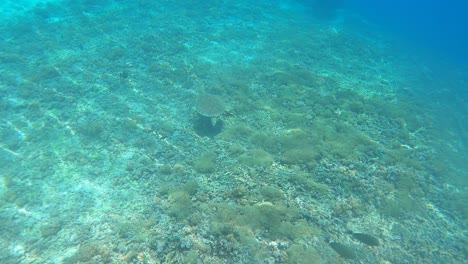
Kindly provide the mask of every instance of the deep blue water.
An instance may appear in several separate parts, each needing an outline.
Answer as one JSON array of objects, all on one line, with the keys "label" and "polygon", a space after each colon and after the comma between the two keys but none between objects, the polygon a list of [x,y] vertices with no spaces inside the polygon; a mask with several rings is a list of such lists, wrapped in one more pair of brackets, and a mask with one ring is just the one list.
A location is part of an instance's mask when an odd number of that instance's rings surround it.
[{"label": "deep blue water", "polygon": [[[387,0],[380,1],[364,0],[335,0],[331,1],[309,0],[298,1],[309,6],[313,9],[324,10],[320,13],[331,16],[339,9],[344,9],[355,12],[372,23],[377,25],[383,30],[395,35],[396,38],[401,38],[408,41],[422,48],[428,48],[439,56],[449,56],[451,60],[455,61],[466,67],[468,63],[468,1],[459,0],[443,1],[442,0],[414,1],[397,0],[393,1]],[[314,15],[318,14],[311,11]]]}]

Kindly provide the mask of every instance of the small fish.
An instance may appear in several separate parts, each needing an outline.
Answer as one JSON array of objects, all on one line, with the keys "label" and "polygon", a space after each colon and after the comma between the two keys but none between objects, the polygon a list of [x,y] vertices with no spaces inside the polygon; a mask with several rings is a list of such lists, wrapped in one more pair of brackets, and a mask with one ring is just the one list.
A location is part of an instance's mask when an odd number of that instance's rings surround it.
[{"label": "small fish", "polygon": [[329,243],[329,244],[332,248],[334,250],[342,257],[348,259],[355,259],[356,257],[356,255],[354,251],[351,247],[338,243],[334,242]]},{"label": "small fish", "polygon": [[379,246],[380,244],[379,240],[375,237],[367,234],[361,233],[353,233],[352,235],[353,237],[361,242],[370,246]]}]

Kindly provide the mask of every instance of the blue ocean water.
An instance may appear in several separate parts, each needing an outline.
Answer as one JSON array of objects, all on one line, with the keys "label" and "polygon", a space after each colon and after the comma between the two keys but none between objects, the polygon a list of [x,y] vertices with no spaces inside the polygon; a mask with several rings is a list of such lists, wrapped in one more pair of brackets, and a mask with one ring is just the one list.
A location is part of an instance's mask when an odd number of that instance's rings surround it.
[{"label": "blue ocean water", "polygon": [[456,0],[448,2],[442,1],[378,1],[380,2],[373,1],[357,0],[348,2],[348,7],[358,12],[373,22],[379,24],[385,29],[392,32],[398,37],[409,40],[420,47],[426,47],[435,53],[440,53],[446,56],[457,62],[462,63],[466,66],[468,62],[468,30],[466,26],[468,22],[466,15],[468,8],[468,4],[466,1]]},{"label": "blue ocean water", "polygon": [[464,263],[467,258],[467,104],[466,4],[462,2],[380,2],[349,0],[204,1],[27,0],[0,3],[0,263]]}]

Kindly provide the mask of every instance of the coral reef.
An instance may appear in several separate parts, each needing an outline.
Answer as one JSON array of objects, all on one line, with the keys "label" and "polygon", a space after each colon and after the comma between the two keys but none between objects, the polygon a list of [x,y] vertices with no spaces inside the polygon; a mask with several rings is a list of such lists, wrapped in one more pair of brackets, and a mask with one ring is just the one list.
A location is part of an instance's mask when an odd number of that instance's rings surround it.
[{"label": "coral reef", "polygon": [[186,1],[63,1],[36,5],[13,16],[1,16],[2,26],[0,46],[0,169],[0,263],[339,263],[464,263],[466,259],[466,185],[465,138],[462,121],[467,112],[445,89],[457,90],[468,73],[447,66],[453,74],[431,74],[438,68],[404,49],[368,25],[351,26],[348,20],[312,22],[304,18],[296,5],[278,5],[278,1],[191,1],[189,8]]}]

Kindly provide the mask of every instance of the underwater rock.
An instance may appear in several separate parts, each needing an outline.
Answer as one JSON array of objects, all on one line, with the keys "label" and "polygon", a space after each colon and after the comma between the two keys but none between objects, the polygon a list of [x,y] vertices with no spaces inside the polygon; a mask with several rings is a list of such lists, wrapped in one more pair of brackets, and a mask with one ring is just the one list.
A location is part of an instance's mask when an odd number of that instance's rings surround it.
[{"label": "underwater rock", "polygon": [[351,247],[338,243],[334,242],[331,242],[329,245],[342,257],[348,259],[355,259],[356,257],[356,255],[354,251]]},{"label": "underwater rock", "polygon": [[361,233],[353,233],[352,235],[353,237],[361,242],[370,246],[379,246],[380,244],[379,240],[375,237],[367,234]]}]

